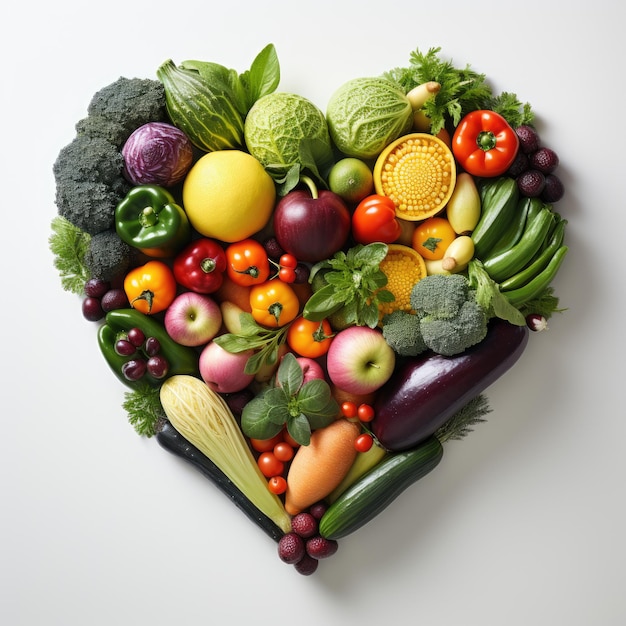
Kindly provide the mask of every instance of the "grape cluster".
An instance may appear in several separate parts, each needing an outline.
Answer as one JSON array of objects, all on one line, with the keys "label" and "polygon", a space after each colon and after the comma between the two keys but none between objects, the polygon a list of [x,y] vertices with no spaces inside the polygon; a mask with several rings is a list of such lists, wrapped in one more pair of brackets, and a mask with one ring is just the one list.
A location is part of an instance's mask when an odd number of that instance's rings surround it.
[{"label": "grape cluster", "polygon": [[142,330],[138,328],[131,328],[124,336],[120,336],[116,341],[114,348],[117,354],[129,358],[122,366],[122,374],[130,381],[138,381],[147,374],[157,379],[163,379],[169,371],[169,364],[166,358],[160,353],[161,349],[160,342],[154,337],[146,337]]},{"label": "grape cluster", "polygon": [[555,172],[559,164],[559,158],[556,152],[550,148],[542,145],[537,129],[529,125],[521,125],[514,130],[519,138],[519,149],[515,160],[507,173],[516,179],[520,194],[525,197],[537,197],[547,203],[555,203],[564,196],[564,185]]},{"label": "grape cluster", "polygon": [[84,288],[85,296],[82,302],[82,309],[83,317],[89,321],[100,321],[110,310],[120,309],[128,306],[128,299],[124,290],[120,288],[113,288],[109,282],[98,278],[92,278],[86,282]]},{"label": "grape cluster", "polygon": [[316,571],[320,560],[334,555],[338,547],[337,541],[322,537],[318,531],[319,522],[327,507],[322,501],[313,505],[306,511],[293,516],[291,522],[291,531],[282,536],[278,544],[278,555],[283,562],[293,565],[298,573],[305,575],[311,575]]}]

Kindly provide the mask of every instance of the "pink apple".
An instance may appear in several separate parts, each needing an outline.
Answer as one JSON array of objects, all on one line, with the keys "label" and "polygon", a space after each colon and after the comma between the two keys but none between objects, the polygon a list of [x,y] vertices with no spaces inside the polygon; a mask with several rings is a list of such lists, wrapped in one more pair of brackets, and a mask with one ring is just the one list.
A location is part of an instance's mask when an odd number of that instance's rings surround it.
[{"label": "pink apple", "polygon": [[210,388],[219,393],[232,393],[243,390],[253,381],[254,375],[245,373],[245,365],[254,352],[250,350],[238,353],[232,353],[227,351],[212,340],[203,349],[199,358],[199,369],[201,377]]},{"label": "pink apple", "polygon": [[167,332],[173,340],[182,345],[196,347],[207,343],[215,337],[220,329],[222,322],[222,314],[219,306],[211,297],[194,292],[190,291],[182,293],[175,298],[166,311],[164,319],[164,325]]},{"label": "pink apple", "polygon": [[395,354],[379,331],[365,326],[352,326],[338,332],[331,343],[327,356],[327,370],[330,380],[337,388],[353,394],[367,394],[375,391],[383,385],[392,375],[395,365]]},{"label": "pink apple", "polygon": [[309,381],[315,379],[325,379],[325,374],[323,369],[317,361],[311,358],[305,357],[298,357],[296,360],[302,368],[304,378],[303,379],[303,385]]}]

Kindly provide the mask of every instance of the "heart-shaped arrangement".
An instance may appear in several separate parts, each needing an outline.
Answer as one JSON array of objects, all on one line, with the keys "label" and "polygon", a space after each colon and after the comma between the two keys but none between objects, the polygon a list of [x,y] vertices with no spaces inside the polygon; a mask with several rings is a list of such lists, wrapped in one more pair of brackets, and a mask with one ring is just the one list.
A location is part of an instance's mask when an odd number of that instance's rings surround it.
[{"label": "heart-shaped arrangement", "polygon": [[123,405],[133,429],[195,466],[278,544],[278,557],[307,576],[338,549],[338,541],[381,513],[400,493],[439,464],[446,440],[462,438],[491,411],[483,391],[519,359],[533,331],[543,330],[560,305],[551,284],[566,254],[565,221],[553,208],[563,195],[556,152],[541,144],[530,107],[511,93],[494,94],[484,75],[441,58],[439,49],[411,53],[408,65],[380,76],[350,80],[332,94],[325,113],[305,97],[277,90],[280,74],[276,50],[270,43],[256,57],[243,74],[209,61],[163,62],[155,79],[121,78],[95,93],[71,143],[61,149],[54,165],[58,214],[52,219],[50,245],[65,290],[81,295],[83,317],[98,323],[97,344],[112,371],[126,387]]}]

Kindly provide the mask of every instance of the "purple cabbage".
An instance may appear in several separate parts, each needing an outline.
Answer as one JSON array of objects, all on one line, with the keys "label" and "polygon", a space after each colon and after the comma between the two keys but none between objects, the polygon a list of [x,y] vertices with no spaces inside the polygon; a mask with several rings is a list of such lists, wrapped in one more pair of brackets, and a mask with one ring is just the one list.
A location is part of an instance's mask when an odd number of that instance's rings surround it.
[{"label": "purple cabbage", "polygon": [[122,149],[122,155],[124,159],[124,176],[134,185],[153,184],[165,187],[170,187],[182,181],[192,165],[193,157],[193,147],[187,135],[175,126],[164,122],[149,122],[139,127],[129,136]]}]

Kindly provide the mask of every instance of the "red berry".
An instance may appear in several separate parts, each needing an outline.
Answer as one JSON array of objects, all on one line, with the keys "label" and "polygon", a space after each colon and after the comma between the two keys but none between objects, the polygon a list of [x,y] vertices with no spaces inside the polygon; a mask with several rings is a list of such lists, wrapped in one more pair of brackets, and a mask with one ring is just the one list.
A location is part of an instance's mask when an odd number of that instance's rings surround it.
[{"label": "red berry", "polygon": [[539,136],[535,128],[529,125],[521,125],[515,129],[515,131],[519,139],[521,149],[524,153],[529,154],[536,151],[539,147]]},{"label": "red berry", "polygon": [[298,563],[306,554],[305,543],[303,539],[295,533],[289,532],[281,537],[278,543],[278,554],[280,559],[284,562],[290,564]]},{"label": "red berry", "polygon": [[314,504],[309,508],[309,512],[315,519],[320,520],[326,511],[328,507],[325,502],[319,502]]},{"label": "red berry", "polygon": [[294,516],[291,521],[292,530],[301,537],[306,538],[314,536],[318,530],[318,521],[311,513],[303,512]]},{"label": "red berry", "polygon": [[319,561],[305,554],[305,555],[301,560],[294,564],[295,569],[299,573],[306,576],[313,574],[317,569]]},{"label": "red berry", "polygon": [[336,553],[338,548],[338,542],[335,540],[325,538],[318,535],[308,539],[306,542],[306,553],[313,558],[318,559],[328,558]]},{"label": "red berry", "polygon": [[551,173],[559,166],[559,159],[555,151],[547,147],[543,147],[531,154],[529,158],[529,166],[541,172],[546,175]]}]

